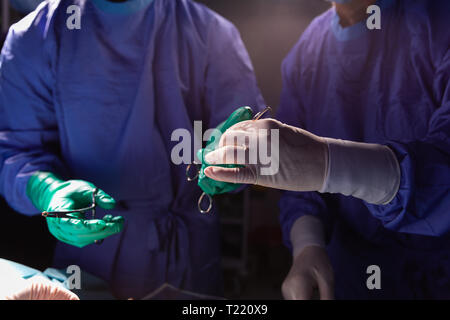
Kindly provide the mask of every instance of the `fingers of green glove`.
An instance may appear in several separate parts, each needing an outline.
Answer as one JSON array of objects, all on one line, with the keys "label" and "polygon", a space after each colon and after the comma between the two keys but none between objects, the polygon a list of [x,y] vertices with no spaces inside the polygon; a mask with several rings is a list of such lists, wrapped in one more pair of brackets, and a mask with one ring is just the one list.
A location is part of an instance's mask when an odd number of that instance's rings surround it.
[{"label": "fingers of green glove", "polygon": [[78,247],[82,247],[92,243],[99,238],[99,232],[105,228],[106,228],[106,222],[99,220],[86,220],[62,218],[47,218],[47,221],[50,233],[55,236],[58,240]]},{"label": "fingers of green glove", "polygon": [[58,236],[57,238],[65,242],[79,247],[96,242],[94,240],[101,240],[109,236],[120,232],[123,228],[124,219],[121,216],[112,218],[107,217],[109,222],[102,220],[81,220],[62,218],[57,226],[59,230],[56,232]]},{"label": "fingers of green glove", "polygon": [[106,223],[106,229],[112,234],[118,233],[122,231],[123,230],[124,222],[124,218],[121,216],[117,216],[115,217],[114,217]]},{"label": "fingers of green glove", "polygon": [[47,218],[47,223],[49,231],[55,238],[62,242],[70,244],[75,246],[79,246],[75,242],[70,239],[70,233],[69,235],[68,233],[69,237],[66,237],[65,231],[64,233],[59,226],[59,220],[61,219],[53,218]]},{"label": "fingers of green glove", "polygon": [[123,225],[124,219],[122,216],[117,216],[113,218],[112,221],[115,222],[121,222]]},{"label": "fingers of green glove", "polygon": [[[92,194],[96,188],[94,184],[83,180],[69,180],[63,189],[59,191],[59,194],[62,195],[62,198],[69,198],[74,200],[74,209],[78,209],[87,207],[92,204]],[[110,196],[103,191],[99,189],[97,192],[95,200],[97,204],[101,207],[105,209],[112,209],[115,205],[115,200]]]},{"label": "fingers of green glove", "polygon": [[101,219],[106,222],[111,222],[113,218],[113,216],[111,215],[106,215]]},{"label": "fingers of green glove", "polygon": [[[64,231],[60,228],[60,225],[51,221],[50,222],[48,218],[48,225],[50,233],[57,239],[60,241],[68,244],[74,246],[81,248],[88,245],[93,243],[97,240],[103,239],[96,233],[80,234],[74,234],[67,231],[67,227]],[[56,220],[58,219],[53,219]]]},{"label": "fingers of green glove", "polygon": [[102,208],[108,210],[108,209],[112,209],[115,207],[116,203],[116,201],[110,195],[106,194],[103,190],[99,189],[96,196],[96,203]]},{"label": "fingers of green glove", "polygon": [[115,216],[115,217],[111,215],[107,214],[109,215],[105,215],[102,219],[103,221],[108,222],[119,222],[123,223],[124,219],[122,216]]},{"label": "fingers of green glove", "polygon": [[78,236],[80,235],[97,233],[102,231],[106,226],[106,222],[102,220],[96,219],[92,220],[76,219],[72,219],[64,218],[60,220],[60,228],[68,233]]},{"label": "fingers of green glove", "polygon": [[63,232],[67,234],[80,235],[101,233],[106,231],[107,232],[112,232],[113,234],[121,231],[123,227],[124,220],[122,216],[113,217],[109,215],[102,219],[85,220],[83,219],[57,218],[47,218],[48,220],[53,219],[52,224],[57,225],[59,229]]},{"label": "fingers of green glove", "polygon": [[82,244],[86,243],[89,244],[93,243],[97,240],[102,240],[110,236],[120,232],[123,228],[123,218],[117,221],[109,222],[107,223],[103,221],[102,222],[93,220],[86,221],[86,224],[91,226],[87,227],[93,230],[89,232],[83,233],[76,233],[77,242]]}]

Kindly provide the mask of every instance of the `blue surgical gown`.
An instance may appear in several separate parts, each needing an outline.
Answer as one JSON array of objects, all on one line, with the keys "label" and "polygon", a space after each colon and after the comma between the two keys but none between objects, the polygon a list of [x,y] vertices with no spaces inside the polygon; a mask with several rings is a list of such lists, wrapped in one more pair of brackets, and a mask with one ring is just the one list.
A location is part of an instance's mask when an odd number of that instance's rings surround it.
[{"label": "blue surgical gown", "polygon": [[[198,212],[197,201],[201,192],[194,182],[186,182],[185,165],[174,165],[171,159],[171,150],[180,141],[172,141],[172,132],[183,127],[193,135],[194,120],[202,121],[203,130],[214,127],[227,118],[237,107],[247,105],[260,109],[263,103],[248,55],[237,31],[231,23],[203,6],[188,0],[132,0],[122,3],[114,3],[103,0],[45,1],[32,13],[10,28],[1,56],[0,101],[0,192],[15,210],[28,215],[39,213],[26,196],[26,185],[31,174],[38,170],[55,172],[67,178],[88,180],[118,200],[117,208],[106,213],[125,216],[125,226],[121,233],[108,238],[100,245],[91,245],[81,249],[58,242],[55,254],[55,267],[63,268],[71,264],[79,265],[82,269],[109,282],[114,293],[119,298],[142,297],[166,282],[174,286],[200,293],[216,295],[221,293],[221,281],[218,214],[203,215]],[[68,28],[74,25],[66,9],[73,4],[80,6],[80,29]],[[107,212],[99,209],[99,217]]]},{"label": "blue surgical gown", "polygon": [[[280,216],[285,242],[290,246],[289,234],[293,223],[303,215],[315,215],[323,222],[329,242],[327,249],[335,272],[337,298],[365,299],[380,298],[450,298],[450,50],[450,1],[394,1],[377,1],[381,9],[381,30],[368,30],[365,21],[347,28],[341,28],[335,9],[331,8],[312,22],[283,63],[283,94],[278,116],[283,122],[301,127],[321,136],[388,145],[395,153],[401,168],[401,185],[395,199],[386,205],[372,205],[358,199],[341,195],[286,192],[280,201]],[[381,272],[381,290],[369,290],[365,284],[369,276],[366,272],[369,265],[379,265]]]}]

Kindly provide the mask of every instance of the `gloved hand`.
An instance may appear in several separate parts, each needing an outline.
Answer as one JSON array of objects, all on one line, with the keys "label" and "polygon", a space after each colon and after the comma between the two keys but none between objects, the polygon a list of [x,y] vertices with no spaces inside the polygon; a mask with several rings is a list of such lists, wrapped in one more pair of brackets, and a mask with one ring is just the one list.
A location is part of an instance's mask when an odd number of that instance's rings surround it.
[{"label": "gloved hand", "polygon": [[40,277],[34,277],[29,279],[2,279],[1,283],[2,289],[0,295],[0,299],[7,300],[79,300],[78,296],[65,288],[52,282],[47,279]]},{"label": "gloved hand", "polygon": [[[241,122],[233,126],[222,135],[218,149],[206,155],[205,159],[210,165],[229,164],[237,164],[246,165],[246,167],[236,168],[209,167],[205,169],[205,174],[212,179],[234,183],[257,184],[263,186],[292,191],[315,191],[321,188],[325,178],[328,153],[325,140],[304,130],[284,124],[274,119],[264,119],[262,120]],[[265,161],[262,157],[260,150],[255,150],[256,146],[260,149],[261,143],[265,143],[270,151],[271,163],[264,165]],[[244,145],[236,145],[236,140],[241,140]],[[250,161],[253,155],[254,161]]]},{"label": "gloved hand", "polygon": [[319,246],[312,245],[304,248],[299,255],[294,258],[293,264],[287,276],[282,285],[282,294],[286,300],[310,300],[314,298],[318,288],[320,300],[329,300],[334,299],[334,278],[333,271],[326,252],[325,249]]},{"label": "gloved hand", "polygon": [[[205,160],[211,165],[235,164],[246,165],[246,167],[231,168],[217,167],[207,167],[204,172],[209,178],[216,180],[235,183],[257,184],[263,186],[292,191],[315,191],[341,194],[358,198],[372,204],[387,204],[394,198],[398,191],[401,177],[400,169],[396,156],[390,148],[379,144],[361,143],[343,140],[320,137],[301,129],[287,125],[273,119],[244,121],[233,126],[222,135],[218,149],[206,155]],[[260,146],[270,146],[270,157],[264,157],[267,151]]]},{"label": "gloved hand", "polygon": [[[37,172],[31,176],[27,185],[27,194],[33,204],[42,212],[63,211],[86,208],[92,204],[92,195],[95,189],[94,184],[81,180],[71,180],[65,181],[61,180],[51,173],[47,172]],[[102,219],[91,219],[93,220],[46,217],[49,230],[58,240],[78,247],[82,247],[117,233],[123,229],[123,218],[120,216],[114,217],[107,215]],[[95,199],[98,206],[104,209],[112,209],[115,205],[115,200],[103,191],[98,189]],[[74,217],[83,217],[83,213],[71,213],[70,215]]]},{"label": "gloved hand", "polygon": [[198,177],[198,184],[203,191],[210,196],[230,192],[240,187],[240,184],[234,184],[213,180],[209,178],[204,174],[204,170],[209,166],[204,160],[205,155],[214,150],[219,144],[221,135],[229,128],[235,124],[252,118],[253,112],[250,107],[241,107],[236,110],[223,122],[217,126],[214,133],[209,140],[205,148],[197,151],[197,156],[201,161],[202,165]]}]

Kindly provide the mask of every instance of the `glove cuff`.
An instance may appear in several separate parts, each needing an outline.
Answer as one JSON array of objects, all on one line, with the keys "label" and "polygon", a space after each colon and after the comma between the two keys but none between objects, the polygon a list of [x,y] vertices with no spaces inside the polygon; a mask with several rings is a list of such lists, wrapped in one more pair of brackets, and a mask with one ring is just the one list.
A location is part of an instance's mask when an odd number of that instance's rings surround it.
[{"label": "glove cuff", "polygon": [[359,143],[350,141],[326,138],[325,140],[328,146],[328,168],[324,184],[322,188],[319,192],[337,193],[358,198],[372,204],[383,205],[387,204],[394,198],[398,191],[400,183],[401,172],[398,162],[392,150],[386,146],[377,144]]},{"label": "glove cuff", "polygon": [[305,247],[312,246],[317,246],[325,248],[325,237],[323,227],[321,222],[318,218],[311,215],[305,215],[296,220],[291,229],[290,236],[291,241],[293,249],[293,258],[297,257],[303,250]]}]

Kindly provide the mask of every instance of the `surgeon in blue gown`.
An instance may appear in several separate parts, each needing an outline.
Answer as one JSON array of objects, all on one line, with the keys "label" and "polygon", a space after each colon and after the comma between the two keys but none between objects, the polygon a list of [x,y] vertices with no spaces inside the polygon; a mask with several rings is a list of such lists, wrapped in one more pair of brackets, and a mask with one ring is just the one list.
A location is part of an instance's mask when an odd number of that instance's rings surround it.
[{"label": "surgeon in blue gown", "polygon": [[[392,201],[385,205],[373,205],[356,198],[335,194],[304,193],[286,192],[280,202],[281,222],[286,243],[291,247],[291,228],[300,217],[310,215],[320,218],[329,242],[327,250],[334,272],[336,298],[357,299],[375,299],[450,298],[450,119],[450,3],[446,1],[428,1],[382,0],[375,3],[381,7],[381,30],[367,30],[365,20],[343,27],[338,14],[339,4],[315,19],[283,62],[284,87],[281,106],[278,115],[280,120],[320,136],[387,145],[393,150],[400,166],[401,178],[399,189]],[[366,281],[374,271],[366,272],[371,264],[380,267],[380,289],[369,290]]]},{"label": "surgeon in blue gown", "polygon": [[[197,200],[201,193],[195,183],[186,182],[184,165],[174,165],[171,160],[171,150],[179,141],[171,141],[171,133],[178,128],[188,129],[193,134],[193,121],[202,120],[204,130],[214,127],[227,118],[237,107],[247,105],[259,109],[263,103],[248,55],[237,31],[232,24],[205,7],[188,0],[132,0],[121,2],[110,2],[106,0],[45,1],[36,10],[11,27],[2,51],[0,70],[0,192],[14,209],[29,216],[39,213],[26,195],[26,184],[35,171],[49,171],[66,178],[86,180],[113,196],[118,205],[112,210],[97,209],[99,217],[108,214],[124,216],[125,224],[122,232],[105,239],[101,245],[89,245],[81,249],[59,242],[55,254],[54,266],[63,268],[72,263],[107,281],[118,298],[142,297],[166,282],[180,288],[206,294],[221,295],[221,281],[218,214],[203,215],[198,212]],[[67,8],[72,5],[80,6],[80,29],[69,28]]]},{"label": "surgeon in blue gown", "polygon": [[[258,140],[273,135],[256,135],[257,129],[277,129],[279,140],[279,166],[270,175],[258,174],[261,164],[238,162],[248,166],[240,168],[209,167],[204,173],[213,179],[255,184],[286,190],[280,202],[280,217],[285,241],[293,252],[293,265],[282,286],[283,296],[288,299],[312,299],[317,288],[320,299],[371,299],[450,298],[450,21],[450,1],[362,0],[339,0],[331,8],[312,22],[283,63],[283,92],[277,120],[269,119],[236,124],[221,137],[221,148],[209,154],[206,159],[210,163],[223,163],[226,154],[240,149],[227,142],[226,135],[246,133]],[[377,5],[381,11],[381,29],[368,30],[366,22],[369,5]]]}]

